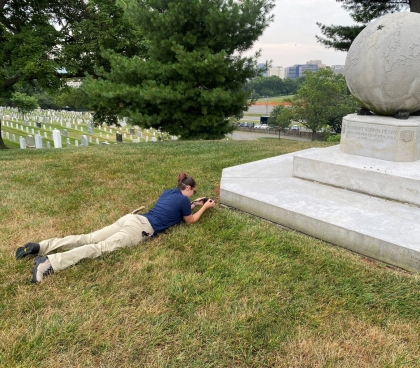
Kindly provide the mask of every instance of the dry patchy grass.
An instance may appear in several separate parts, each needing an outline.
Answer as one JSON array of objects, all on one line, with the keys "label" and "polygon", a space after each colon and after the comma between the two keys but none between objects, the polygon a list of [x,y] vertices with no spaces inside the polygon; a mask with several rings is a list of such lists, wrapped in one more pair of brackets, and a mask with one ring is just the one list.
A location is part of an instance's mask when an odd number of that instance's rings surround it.
[{"label": "dry patchy grass", "polygon": [[49,277],[40,285],[30,284],[31,260],[15,261],[14,254],[16,247],[28,241],[91,231],[106,225],[140,205],[150,208],[161,191],[174,186],[177,173],[184,170],[196,178],[200,195],[217,197],[221,171],[225,167],[310,147],[314,143],[274,141],[260,142],[180,142],[57,150],[0,152],[2,172],[0,179],[0,314],[0,367],[304,367],[416,367],[420,365],[419,333],[420,323],[419,276],[376,265],[344,250],[242,213],[218,207],[206,212],[199,224],[175,226],[166,233],[144,244],[89,260]]}]

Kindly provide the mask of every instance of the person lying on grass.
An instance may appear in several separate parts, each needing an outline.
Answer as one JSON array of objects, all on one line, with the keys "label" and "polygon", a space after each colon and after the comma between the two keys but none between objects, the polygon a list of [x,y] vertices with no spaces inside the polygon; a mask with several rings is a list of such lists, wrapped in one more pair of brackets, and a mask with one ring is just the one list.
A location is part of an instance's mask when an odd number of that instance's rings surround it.
[{"label": "person lying on grass", "polygon": [[[202,197],[190,203],[189,198],[196,194],[196,184],[193,178],[184,173],[179,173],[177,188],[164,191],[150,211],[142,215],[133,213],[123,216],[113,224],[102,229],[89,234],[67,236],[63,238],[53,238],[36,243],[31,242],[16,250],[16,259],[22,259],[30,255],[42,255],[35,258],[34,267],[32,271],[32,283],[38,283],[51,273],[63,270],[86,258],[96,258],[107,252],[111,252],[120,248],[136,245],[160,233],[183,220],[188,224],[196,223],[207,209],[215,206],[214,200]],[[193,215],[192,210],[197,205],[203,206]],[[61,250],[66,251],[45,256],[55,250]]]}]

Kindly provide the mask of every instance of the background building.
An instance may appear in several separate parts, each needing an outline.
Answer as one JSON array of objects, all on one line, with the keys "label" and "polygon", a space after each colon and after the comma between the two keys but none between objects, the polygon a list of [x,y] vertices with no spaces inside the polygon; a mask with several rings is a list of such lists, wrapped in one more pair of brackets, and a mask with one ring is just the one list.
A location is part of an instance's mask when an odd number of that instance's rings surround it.
[{"label": "background building", "polygon": [[285,79],[286,77],[286,68],[285,68],[281,66],[276,66],[278,67],[272,67],[268,69],[268,76],[277,76],[282,79]]},{"label": "background building", "polygon": [[331,67],[332,71],[336,74],[345,74],[345,66],[343,65],[332,65]]},{"label": "background building", "polygon": [[311,61],[307,61],[306,64],[314,64],[318,65],[318,69],[324,68],[328,65],[322,63],[322,61],[320,60],[309,60]]},{"label": "background building", "polygon": [[316,72],[320,69],[319,68],[317,64],[310,64],[306,63],[308,64],[297,64],[288,68],[287,69],[287,78],[294,79],[303,76],[304,71],[308,70],[311,71]]},{"label": "background building", "polygon": [[78,80],[69,80],[65,83],[70,87],[77,88],[79,88],[82,83],[82,81]]}]

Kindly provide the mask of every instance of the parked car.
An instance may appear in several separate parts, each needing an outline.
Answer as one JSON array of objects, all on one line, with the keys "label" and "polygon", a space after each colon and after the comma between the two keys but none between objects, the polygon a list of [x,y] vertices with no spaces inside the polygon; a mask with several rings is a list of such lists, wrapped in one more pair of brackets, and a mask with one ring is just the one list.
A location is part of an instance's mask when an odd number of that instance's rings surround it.
[{"label": "parked car", "polygon": [[245,123],[246,125],[245,126],[249,128],[254,128],[254,125],[256,124],[252,123]]},{"label": "parked car", "polygon": [[292,128],[291,126],[290,130],[295,131],[299,131],[300,129],[298,125],[292,125]]},{"label": "parked car", "polygon": [[250,128],[254,127],[254,123],[251,123],[243,122],[239,124],[239,127],[246,127]]}]

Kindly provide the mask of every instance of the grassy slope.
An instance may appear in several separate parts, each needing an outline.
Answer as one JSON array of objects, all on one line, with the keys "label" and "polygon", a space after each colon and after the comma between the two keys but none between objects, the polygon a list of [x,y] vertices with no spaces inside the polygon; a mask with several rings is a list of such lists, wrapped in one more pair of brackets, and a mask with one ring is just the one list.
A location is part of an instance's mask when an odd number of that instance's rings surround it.
[{"label": "grassy slope", "polygon": [[112,222],[122,215],[141,205],[149,208],[163,189],[174,186],[177,173],[184,170],[197,178],[199,195],[217,197],[221,171],[225,167],[324,144],[268,140],[257,142],[176,142],[53,150],[14,150],[0,151],[2,174],[0,178],[0,367],[314,367],[415,367],[420,365],[419,333],[420,329],[419,277],[379,265],[326,243],[274,225],[249,215],[221,207],[207,211],[198,224],[176,226],[164,234],[143,245],[115,252],[94,260],[85,260],[76,266],[51,276],[38,286],[30,283],[32,260],[15,261],[14,249],[25,242],[74,233],[89,232]]}]

